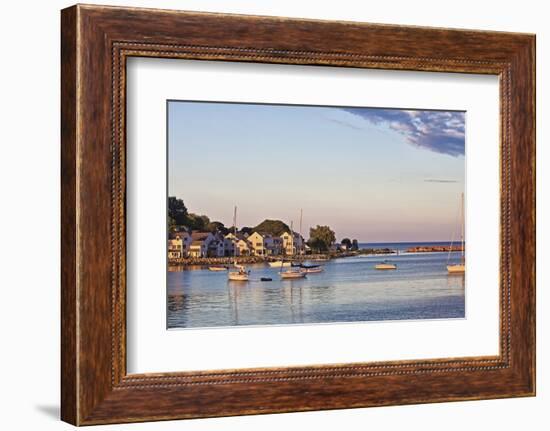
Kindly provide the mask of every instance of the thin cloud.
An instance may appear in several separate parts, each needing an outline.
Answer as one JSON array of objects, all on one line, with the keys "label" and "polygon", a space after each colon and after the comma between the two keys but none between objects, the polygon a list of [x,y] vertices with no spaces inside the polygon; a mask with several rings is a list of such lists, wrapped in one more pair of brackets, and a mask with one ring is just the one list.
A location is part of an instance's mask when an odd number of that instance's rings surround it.
[{"label": "thin cloud", "polygon": [[341,108],[346,112],[353,114],[375,125],[386,125],[392,130],[404,136],[407,142],[413,145],[436,152],[449,155],[454,157],[463,156],[465,152],[465,112],[445,111],[405,110],[365,108]]},{"label": "thin cloud", "polygon": [[348,127],[355,130],[364,130],[364,127],[361,127],[356,125],[342,120],[330,118],[327,119],[332,122],[343,126]]},{"label": "thin cloud", "polygon": [[455,183],[459,182],[457,180],[445,179],[425,179],[424,182],[433,183]]}]

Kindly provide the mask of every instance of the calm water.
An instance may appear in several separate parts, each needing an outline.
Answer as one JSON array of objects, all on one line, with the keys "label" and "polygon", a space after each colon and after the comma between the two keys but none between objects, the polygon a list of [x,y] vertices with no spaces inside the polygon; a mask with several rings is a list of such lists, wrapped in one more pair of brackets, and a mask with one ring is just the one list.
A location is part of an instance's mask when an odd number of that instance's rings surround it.
[{"label": "calm water", "polygon": [[[463,318],[465,314],[465,297],[464,276],[458,275],[449,276],[446,271],[447,253],[406,254],[402,252],[411,244],[395,246],[390,248],[402,250],[398,256],[369,256],[345,258],[324,262],[325,272],[318,274],[308,274],[307,279],[293,280],[280,280],[277,269],[262,265],[249,265],[251,281],[247,283],[227,281],[227,272],[214,272],[206,270],[188,270],[168,273],[168,328],[189,328],[246,325],[293,324],[420,319]],[[374,265],[385,259],[397,264],[398,269],[393,271],[374,270]],[[459,262],[459,253],[451,253],[451,262]],[[261,277],[271,277],[274,281],[268,282],[259,281]]]}]

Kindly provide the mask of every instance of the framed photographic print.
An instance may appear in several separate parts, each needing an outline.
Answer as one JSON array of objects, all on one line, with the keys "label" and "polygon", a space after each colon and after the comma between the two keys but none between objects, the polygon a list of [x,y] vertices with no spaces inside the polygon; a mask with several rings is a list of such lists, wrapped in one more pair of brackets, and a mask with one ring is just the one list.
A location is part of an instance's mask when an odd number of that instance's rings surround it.
[{"label": "framed photographic print", "polygon": [[535,395],[535,99],[534,35],[79,5],[62,11],[62,420],[81,425],[527,396]]}]

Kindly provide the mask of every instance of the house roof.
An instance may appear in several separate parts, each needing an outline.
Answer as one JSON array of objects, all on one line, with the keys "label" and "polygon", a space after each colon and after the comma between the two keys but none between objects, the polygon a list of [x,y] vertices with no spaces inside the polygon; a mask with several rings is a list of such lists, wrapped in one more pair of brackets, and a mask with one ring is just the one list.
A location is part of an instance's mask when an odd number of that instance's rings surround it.
[{"label": "house roof", "polygon": [[[245,237],[243,233],[238,232],[236,236],[238,240],[239,239],[244,239]],[[235,236],[233,232],[228,232],[230,233],[226,234],[224,238],[233,237]]]},{"label": "house roof", "polygon": [[178,231],[180,232],[170,232],[169,235],[169,239],[175,239],[182,238],[189,235],[187,232],[183,231]]},{"label": "house roof", "polygon": [[198,231],[200,232],[193,232],[191,235],[193,242],[196,241],[203,241],[212,233],[208,232],[202,232]]}]

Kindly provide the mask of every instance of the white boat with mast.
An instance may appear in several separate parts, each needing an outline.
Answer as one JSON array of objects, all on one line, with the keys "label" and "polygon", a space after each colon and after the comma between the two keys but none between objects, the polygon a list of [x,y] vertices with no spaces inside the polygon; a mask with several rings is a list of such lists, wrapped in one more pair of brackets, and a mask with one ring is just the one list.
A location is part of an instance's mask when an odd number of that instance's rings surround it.
[{"label": "white boat with mast", "polygon": [[[449,264],[451,254],[453,245],[453,241],[452,240],[450,245],[449,250],[447,261],[447,269],[449,274],[465,274],[465,265],[464,242],[464,195],[462,192],[461,199],[461,209],[460,213],[461,221],[461,262],[458,264]],[[451,239],[454,240],[454,238]]]},{"label": "white boat with mast", "polygon": [[375,265],[375,269],[380,270],[395,270],[397,269],[397,265],[392,263],[388,261],[385,261]]},{"label": "white boat with mast", "polygon": [[[301,279],[306,277],[307,272],[300,267],[297,269],[291,269],[284,271],[282,269],[285,262],[283,259],[281,262],[281,270],[279,274],[282,279]],[[292,243],[292,247],[294,250],[294,237],[293,224],[291,220],[290,231],[290,236]]]},{"label": "white boat with mast", "polygon": [[234,217],[233,224],[234,230],[235,242],[233,246],[234,250],[234,266],[237,270],[229,271],[228,274],[228,280],[233,281],[249,282],[249,272],[244,265],[238,265],[236,261],[237,251],[237,208],[235,205],[234,212]]}]

